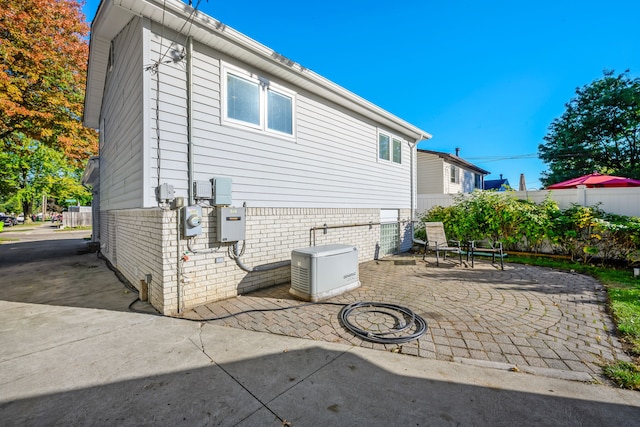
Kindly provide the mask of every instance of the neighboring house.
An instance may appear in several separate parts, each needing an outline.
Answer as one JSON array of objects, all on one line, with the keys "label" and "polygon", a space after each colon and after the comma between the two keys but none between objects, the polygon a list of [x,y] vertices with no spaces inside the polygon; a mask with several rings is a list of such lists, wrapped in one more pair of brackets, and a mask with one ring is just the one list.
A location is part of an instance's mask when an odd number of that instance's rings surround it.
[{"label": "neighboring house", "polygon": [[486,180],[484,183],[484,190],[503,191],[507,191],[505,190],[511,189],[508,179],[504,179],[502,174],[500,174],[500,179],[494,180]]},{"label": "neighboring house", "polygon": [[474,165],[463,159],[459,156],[459,149],[456,149],[456,155],[429,150],[417,149],[417,190],[418,194],[446,194],[469,193],[477,189],[483,189],[484,176],[490,173],[490,172]]},{"label": "neighboring house", "polygon": [[83,180],[94,187],[94,240],[99,242],[101,253],[135,287],[149,287],[149,302],[163,314],[175,314],[191,307],[291,280],[291,250],[314,245],[341,243],[357,246],[360,261],[411,248],[411,222],[416,204],[416,144],[430,135],[238,32],[176,0],[102,0],[92,24],[84,116],[85,125],[100,130],[99,157],[90,161]]}]

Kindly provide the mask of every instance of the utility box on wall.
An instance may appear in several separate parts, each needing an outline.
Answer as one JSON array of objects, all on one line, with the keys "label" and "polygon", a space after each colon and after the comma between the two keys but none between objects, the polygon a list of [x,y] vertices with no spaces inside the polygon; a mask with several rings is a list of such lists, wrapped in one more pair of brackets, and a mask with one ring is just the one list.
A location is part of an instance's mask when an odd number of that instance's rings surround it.
[{"label": "utility box on wall", "polygon": [[202,223],[202,208],[196,205],[194,206],[186,206],[182,208],[182,217],[183,233],[183,237],[193,237],[201,234],[202,230],[201,221]]},{"label": "utility box on wall", "polygon": [[246,223],[245,218],[245,208],[223,207],[217,207],[217,231],[218,241],[223,242],[232,242],[245,240],[245,227]]},{"label": "utility box on wall", "polygon": [[215,177],[211,179],[213,191],[213,204],[216,206],[231,205],[232,201],[232,182],[231,178],[227,177]]}]

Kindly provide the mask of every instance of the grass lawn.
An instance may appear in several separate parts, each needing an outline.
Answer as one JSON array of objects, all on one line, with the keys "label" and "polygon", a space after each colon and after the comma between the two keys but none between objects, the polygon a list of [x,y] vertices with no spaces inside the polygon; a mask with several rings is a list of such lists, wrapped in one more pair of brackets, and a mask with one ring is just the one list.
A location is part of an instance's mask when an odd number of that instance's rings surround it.
[{"label": "grass lawn", "polygon": [[509,262],[513,262],[573,271],[593,276],[606,286],[609,302],[609,308],[617,327],[619,337],[625,345],[628,352],[634,359],[635,363],[620,362],[604,367],[604,373],[620,386],[629,389],[640,390],[640,277],[634,277],[632,268],[616,268],[587,265],[570,261],[543,257],[535,257],[513,256],[509,255]]},{"label": "grass lawn", "polygon": [[67,227],[54,230],[56,232],[74,231],[85,230],[90,230],[93,228],[90,226],[79,226],[77,227]]}]

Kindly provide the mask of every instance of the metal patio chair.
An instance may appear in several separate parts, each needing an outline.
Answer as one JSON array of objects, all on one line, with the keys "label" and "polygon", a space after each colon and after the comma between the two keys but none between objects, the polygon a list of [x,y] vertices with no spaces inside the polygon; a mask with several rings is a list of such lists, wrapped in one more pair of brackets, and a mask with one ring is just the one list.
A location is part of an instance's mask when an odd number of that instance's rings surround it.
[{"label": "metal patio chair", "polygon": [[[425,260],[427,250],[435,251],[436,255],[436,265],[439,266],[439,258],[440,252],[443,252],[443,259],[446,259],[446,253],[458,253],[460,265],[462,265],[462,249],[460,245],[460,241],[447,239],[442,222],[425,222],[426,240],[424,246],[424,251],[423,260]],[[455,246],[449,244],[451,243],[455,245]]]},{"label": "metal patio chair", "polygon": [[471,265],[473,269],[474,263],[474,257],[478,255],[483,256],[492,256],[492,264],[495,264],[496,260],[496,256],[500,258],[500,264],[501,270],[504,270],[503,259],[506,255],[503,251],[503,246],[501,242],[494,242],[490,240],[482,240],[478,241],[471,241],[470,244],[469,252],[471,256]]}]

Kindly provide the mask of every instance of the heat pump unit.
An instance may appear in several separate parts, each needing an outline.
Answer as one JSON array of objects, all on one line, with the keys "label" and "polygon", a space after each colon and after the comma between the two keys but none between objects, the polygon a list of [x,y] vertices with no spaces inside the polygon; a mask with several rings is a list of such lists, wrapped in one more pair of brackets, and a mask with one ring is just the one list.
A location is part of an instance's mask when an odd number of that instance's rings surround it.
[{"label": "heat pump unit", "polygon": [[358,270],[358,253],[356,246],[334,244],[297,249],[292,251],[291,268],[291,287],[289,292],[295,297],[314,302],[335,296],[360,286]]}]

